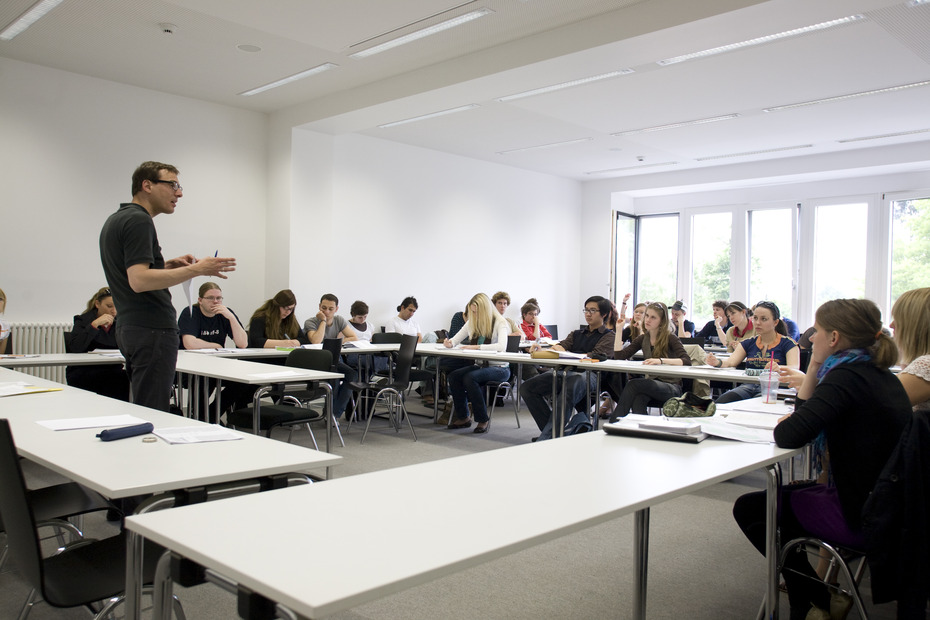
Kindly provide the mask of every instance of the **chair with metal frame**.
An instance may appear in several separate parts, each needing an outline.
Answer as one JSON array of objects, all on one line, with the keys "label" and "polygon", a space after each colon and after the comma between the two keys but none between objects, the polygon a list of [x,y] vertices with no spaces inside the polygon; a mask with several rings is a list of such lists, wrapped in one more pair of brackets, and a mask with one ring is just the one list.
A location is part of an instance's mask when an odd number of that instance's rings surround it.
[{"label": "chair with metal frame", "polygon": [[[492,381],[488,381],[485,385],[487,394],[487,398],[490,402],[488,413],[489,424],[495,410],[497,399],[511,397],[517,428],[520,428],[518,405],[519,394],[518,389],[520,387],[515,385],[516,381],[516,376],[512,376],[509,380],[500,382]],[[511,353],[518,353],[521,339],[521,335],[517,334],[515,335],[509,335],[506,348],[506,352]]]},{"label": "chair with metal frame", "polygon": [[[0,513],[6,529],[10,555],[24,580],[33,588],[20,615],[21,619],[26,617],[39,596],[52,607],[66,608],[86,606],[95,611],[93,605],[102,603],[102,608],[96,612],[95,619],[108,617],[116,606],[122,602],[126,575],[126,534],[122,533],[102,540],[83,539],[71,544],[48,558],[43,558],[37,528],[36,512],[30,502],[30,493],[26,488],[8,419],[0,419]],[[147,543],[144,552],[144,582],[150,584],[153,580],[156,564],[163,549],[152,543]],[[179,618],[184,618],[183,611],[175,598],[175,610]]]},{"label": "chair with metal frame", "polygon": [[550,333],[553,340],[558,340],[558,324],[553,324],[551,325],[543,325]]},{"label": "chair with metal frame", "polygon": [[[317,442],[311,428],[310,423],[327,419],[325,413],[308,407],[303,406],[305,402],[319,398],[321,393],[314,388],[309,388],[295,392],[274,392],[273,397],[281,402],[274,404],[262,405],[260,409],[259,430],[265,432],[266,437],[270,437],[272,428],[284,426],[289,427],[288,443],[290,442],[295,426],[306,424],[315,449],[319,449]],[[305,369],[329,371],[332,365],[332,357],[329,351],[297,348],[288,353],[285,366]],[[245,429],[253,429],[253,406],[248,407],[236,410],[227,415],[227,421],[230,426]],[[283,404],[287,402],[294,404]]]},{"label": "chair with metal frame", "polygon": [[401,345],[396,360],[394,371],[393,381],[378,382],[372,389],[378,390],[361,439],[361,444],[365,441],[372,419],[377,415],[378,405],[383,405],[395,432],[399,432],[401,420],[405,419],[413,435],[414,441],[418,440],[404,403],[404,392],[408,389],[410,382],[410,371],[416,351],[417,337],[404,335],[401,339]]}]

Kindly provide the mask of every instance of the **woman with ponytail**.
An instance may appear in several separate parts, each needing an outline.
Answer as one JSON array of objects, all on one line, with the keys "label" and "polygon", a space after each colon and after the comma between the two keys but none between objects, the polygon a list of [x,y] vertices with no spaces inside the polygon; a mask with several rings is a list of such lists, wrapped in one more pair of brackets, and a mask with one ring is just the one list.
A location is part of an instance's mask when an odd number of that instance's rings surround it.
[{"label": "woman with ponytail", "polygon": [[[776,445],[786,448],[801,448],[823,432],[829,450],[832,484],[802,484],[783,487],[780,502],[779,525],[783,541],[810,535],[855,548],[862,548],[861,517],[862,508],[898,441],[902,431],[911,415],[911,405],[901,384],[888,369],[898,360],[897,348],[891,338],[883,332],[880,311],[872,301],[857,299],[840,299],[826,302],[816,312],[810,365],[806,374],[791,368],[782,368],[778,371],[788,383],[798,387],[796,411],[780,421],[774,432]],[[830,619],[831,595],[825,584],[818,579],[805,554],[789,554],[783,572],[791,607],[791,618]],[[740,496],[733,509],[734,517],[749,540],[763,554],[765,546],[765,492]]]}]

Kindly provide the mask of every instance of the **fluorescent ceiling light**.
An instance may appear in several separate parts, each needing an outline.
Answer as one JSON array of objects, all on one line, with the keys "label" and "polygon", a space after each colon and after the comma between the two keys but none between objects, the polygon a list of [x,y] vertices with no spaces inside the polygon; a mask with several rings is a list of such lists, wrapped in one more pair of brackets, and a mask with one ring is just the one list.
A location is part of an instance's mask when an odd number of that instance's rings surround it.
[{"label": "fluorescent ceiling light", "polygon": [[930,4],[930,0],[910,0],[907,4],[908,6],[913,7],[922,5],[926,4]]},{"label": "fluorescent ceiling light", "polygon": [[670,162],[666,162],[646,164],[642,164],[634,166],[608,169],[584,172],[587,175],[593,175],[614,173],[653,167],[677,165],[678,161],[672,161]]},{"label": "fluorescent ceiling light", "polygon": [[325,63],[312,68],[292,75],[262,86],[240,93],[241,96],[251,96],[289,83],[329,70],[339,67],[332,63]]},{"label": "fluorescent ceiling light", "polygon": [[735,113],[725,115],[669,124],[612,133],[611,135],[618,137],[642,133],[652,132],[683,127],[687,126],[717,122],[738,118],[740,114]]},{"label": "fluorescent ceiling light", "polygon": [[594,139],[591,137],[587,137],[583,138],[558,142],[526,147],[497,152],[498,155],[508,154],[533,150],[538,150],[590,141]]},{"label": "fluorescent ceiling light", "polygon": [[40,0],[0,32],[0,40],[10,40],[24,31],[33,24],[62,2],[64,0]]},{"label": "fluorescent ceiling light", "polygon": [[772,153],[791,150],[811,148],[814,146],[810,144],[806,144],[804,145],[799,145],[766,149],[746,152],[700,157],[694,159],[697,161],[706,161],[729,158],[749,156]]},{"label": "fluorescent ceiling light", "polygon": [[477,104],[469,104],[466,105],[427,114],[384,124],[377,126],[380,128],[387,128],[437,117],[481,107]]},{"label": "fluorescent ceiling light", "polygon": [[562,83],[535,89],[519,93],[498,98],[497,101],[504,102],[550,92],[582,85],[601,80],[629,74],[634,72],[632,69],[627,68],[619,70],[569,81]]},{"label": "fluorescent ceiling light", "polygon": [[782,39],[797,36],[811,32],[827,29],[864,19],[863,15],[858,14],[825,22],[748,40],[666,59],[657,61],[658,65],[665,66],[690,60],[728,52],[738,49],[763,44]]},{"label": "fluorescent ceiling light", "polygon": [[863,96],[879,94],[897,91],[912,88],[930,85],[930,80],[920,82],[854,93],[810,101],[784,105],[763,109],[764,112],[773,112],[825,103],[830,103]]},{"label": "fluorescent ceiling light", "polygon": [[904,136],[930,132],[930,128],[923,129],[920,129],[884,134],[837,140],[838,143],[847,143],[879,139]]},{"label": "fluorescent ceiling light", "polygon": [[487,8],[482,8],[477,10],[446,20],[425,28],[399,37],[349,55],[352,58],[365,58],[388,50],[432,35],[458,26],[495,12]]}]

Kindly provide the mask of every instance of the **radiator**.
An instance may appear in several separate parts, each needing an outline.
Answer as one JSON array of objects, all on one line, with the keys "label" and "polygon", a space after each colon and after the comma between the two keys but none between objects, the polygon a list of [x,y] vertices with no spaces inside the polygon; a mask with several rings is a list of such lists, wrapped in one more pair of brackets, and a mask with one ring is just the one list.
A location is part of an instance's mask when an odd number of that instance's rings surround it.
[{"label": "radiator", "polygon": [[[12,323],[11,328],[11,337],[13,345],[13,353],[21,354],[65,353],[64,340],[64,333],[71,330],[72,323],[54,322],[31,322],[29,323]],[[65,384],[65,368],[61,366],[52,366],[50,367],[25,367],[16,369],[29,374]]]}]

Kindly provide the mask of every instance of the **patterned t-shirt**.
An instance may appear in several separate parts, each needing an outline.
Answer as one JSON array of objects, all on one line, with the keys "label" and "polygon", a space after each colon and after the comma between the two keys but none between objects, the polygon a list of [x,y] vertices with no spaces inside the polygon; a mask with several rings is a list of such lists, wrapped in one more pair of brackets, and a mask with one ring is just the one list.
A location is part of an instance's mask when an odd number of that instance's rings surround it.
[{"label": "patterned t-shirt", "polygon": [[[913,375],[930,383],[930,355],[924,355],[914,360],[904,368],[901,372]],[[930,400],[914,405],[913,409],[916,411],[930,411]]]},{"label": "patterned t-shirt", "polygon": [[770,362],[774,353],[774,361],[780,365],[787,364],[786,356],[788,351],[798,346],[797,343],[789,337],[777,334],[775,342],[768,346],[763,346],[761,342],[761,336],[741,341],[739,344],[745,351],[745,364],[747,369],[765,369],[766,365]]}]

